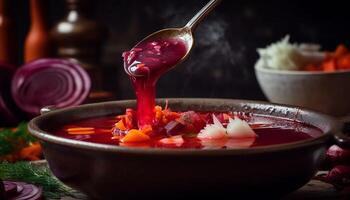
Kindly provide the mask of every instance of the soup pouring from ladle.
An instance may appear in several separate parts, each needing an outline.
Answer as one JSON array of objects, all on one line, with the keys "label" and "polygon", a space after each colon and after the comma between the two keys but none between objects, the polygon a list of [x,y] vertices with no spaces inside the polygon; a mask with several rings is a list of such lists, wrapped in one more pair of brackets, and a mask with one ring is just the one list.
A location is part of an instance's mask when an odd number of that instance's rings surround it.
[{"label": "soup pouring from ladle", "polygon": [[[166,70],[168,70],[175,67],[178,64],[185,60],[188,56],[193,47],[194,41],[193,33],[196,28],[203,19],[222,1],[220,0],[211,0],[183,27],[181,28],[169,28],[158,31],[151,34],[145,38],[136,45],[137,46],[142,43],[155,40],[168,39],[175,39],[180,40],[184,42],[186,48],[186,52],[178,62],[170,68]],[[132,76],[136,77],[140,76],[144,76],[144,74],[135,73],[131,70],[128,68],[131,66],[124,66],[125,68],[126,73]],[[134,64],[138,64],[140,63],[136,63]]]}]

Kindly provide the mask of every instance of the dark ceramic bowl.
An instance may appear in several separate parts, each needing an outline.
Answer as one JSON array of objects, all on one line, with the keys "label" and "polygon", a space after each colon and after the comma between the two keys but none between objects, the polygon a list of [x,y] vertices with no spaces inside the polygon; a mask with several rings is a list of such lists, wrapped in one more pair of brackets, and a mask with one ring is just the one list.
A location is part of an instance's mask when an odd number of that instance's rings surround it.
[{"label": "dark ceramic bowl", "polygon": [[[325,156],[326,149],[332,144],[336,143],[344,146],[349,145],[349,139],[340,133],[341,124],[334,119],[322,114],[298,108],[259,102],[240,100],[206,99],[169,99],[169,105],[173,110],[220,111],[239,111],[256,114],[263,114],[294,119],[316,126],[324,132],[323,136],[292,143],[246,149],[225,149],[209,150],[187,149],[157,149],[131,148],[85,142],[67,139],[54,136],[51,132],[64,124],[83,119],[123,113],[127,107],[135,107],[135,101],[121,101],[93,104],[49,112],[32,120],[29,125],[29,131],[40,140],[43,146],[45,156],[52,171],[59,179],[68,185],[85,193],[90,197],[96,199],[122,199],[133,197],[163,197],[172,198],[187,195],[220,197],[229,195],[233,198],[241,197],[246,198],[256,196],[263,197],[269,195],[270,198],[280,196],[297,189],[305,184],[314,176]],[[164,105],[164,100],[159,100],[158,103]]]}]

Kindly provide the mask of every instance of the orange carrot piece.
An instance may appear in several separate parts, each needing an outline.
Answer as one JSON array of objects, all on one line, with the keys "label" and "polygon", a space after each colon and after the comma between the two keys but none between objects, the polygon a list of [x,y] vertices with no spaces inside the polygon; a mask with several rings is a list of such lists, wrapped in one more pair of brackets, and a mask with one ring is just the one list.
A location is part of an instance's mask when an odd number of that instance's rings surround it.
[{"label": "orange carrot piece", "polygon": [[140,68],[146,67],[145,66],[145,64],[144,63],[140,63],[140,64],[135,65]]},{"label": "orange carrot piece", "polygon": [[348,53],[349,53],[349,51],[344,44],[339,44],[341,45],[338,45],[334,53],[334,57],[337,58],[339,58],[344,55]]},{"label": "orange carrot piece", "polygon": [[334,59],[330,59],[332,60],[326,61],[322,64],[323,71],[327,72],[331,72],[336,70],[336,63]]},{"label": "orange carrot piece", "polygon": [[93,131],[78,131],[68,132],[68,134],[73,135],[86,135],[95,134],[95,131],[91,130]]},{"label": "orange carrot piece", "polygon": [[340,69],[350,69],[350,54],[348,54],[343,56],[337,60],[337,68]]},{"label": "orange carrot piece", "polygon": [[121,142],[126,142],[124,143],[133,142],[144,142],[150,140],[150,137],[141,131],[136,129],[131,129],[125,136],[125,137],[121,139]]},{"label": "orange carrot piece", "polygon": [[120,130],[124,131],[127,130],[127,129],[124,124],[123,120],[121,120],[115,124],[116,125],[114,126]]},{"label": "orange carrot piece", "polygon": [[92,127],[78,127],[76,128],[68,128],[67,131],[69,132],[73,132],[88,131],[92,131],[95,129]]},{"label": "orange carrot piece", "polygon": [[34,143],[29,146],[22,149],[21,150],[19,153],[21,159],[26,160],[30,160],[32,161],[41,159],[40,158],[40,157],[42,150],[41,145],[38,143]]},{"label": "orange carrot piece", "polygon": [[95,132],[104,133],[112,133],[112,130],[110,129],[99,129]]},{"label": "orange carrot piece", "polygon": [[151,134],[153,130],[151,125],[146,125],[144,126],[143,126],[141,131],[145,134],[148,135],[150,135]]}]

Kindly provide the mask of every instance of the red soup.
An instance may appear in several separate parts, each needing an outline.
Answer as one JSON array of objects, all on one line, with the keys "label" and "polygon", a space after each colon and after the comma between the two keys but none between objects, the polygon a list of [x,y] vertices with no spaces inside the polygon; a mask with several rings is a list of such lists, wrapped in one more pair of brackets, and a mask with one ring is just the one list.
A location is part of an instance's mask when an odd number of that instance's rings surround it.
[{"label": "red soup", "polygon": [[[230,149],[249,148],[295,142],[308,139],[322,135],[321,130],[313,126],[299,122],[270,116],[249,116],[230,113],[197,112],[191,111],[186,112],[172,112],[178,114],[176,120],[169,120],[165,123],[158,122],[153,126],[150,138],[147,140],[139,142],[123,142],[122,138],[126,133],[116,127],[116,123],[120,122],[125,115],[117,116],[112,116],[82,120],[71,124],[66,125],[61,129],[56,131],[56,135],[62,137],[77,140],[96,143],[136,147],[159,148],[181,148],[210,149],[218,149],[223,148]],[[241,137],[235,138],[225,137],[204,139],[199,137],[198,133],[202,133],[206,126],[213,123],[212,115],[222,123],[223,127],[229,129],[227,117],[239,117],[248,123],[256,135],[255,137]]]}]

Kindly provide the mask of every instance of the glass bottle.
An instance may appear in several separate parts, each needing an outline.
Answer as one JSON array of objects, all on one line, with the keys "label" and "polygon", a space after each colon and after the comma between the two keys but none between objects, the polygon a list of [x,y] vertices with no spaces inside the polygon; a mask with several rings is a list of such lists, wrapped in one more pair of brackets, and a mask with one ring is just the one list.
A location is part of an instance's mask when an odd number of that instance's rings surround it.
[{"label": "glass bottle", "polygon": [[102,84],[102,72],[100,60],[102,45],[106,37],[106,29],[97,22],[93,17],[94,2],[87,0],[66,0],[67,10],[66,14],[61,21],[56,24],[51,31],[51,35],[55,45],[55,51],[54,49],[55,56],[65,58],[73,58],[79,61],[91,76],[93,83],[93,89],[96,90],[100,89]]},{"label": "glass bottle", "polygon": [[30,8],[31,24],[30,29],[26,38],[24,48],[24,62],[28,62],[35,59],[48,57],[52,57],[52,43],[50,39],[49,30],[48,26],[45,20],[46,16],[47,0],[30,0]]}]

